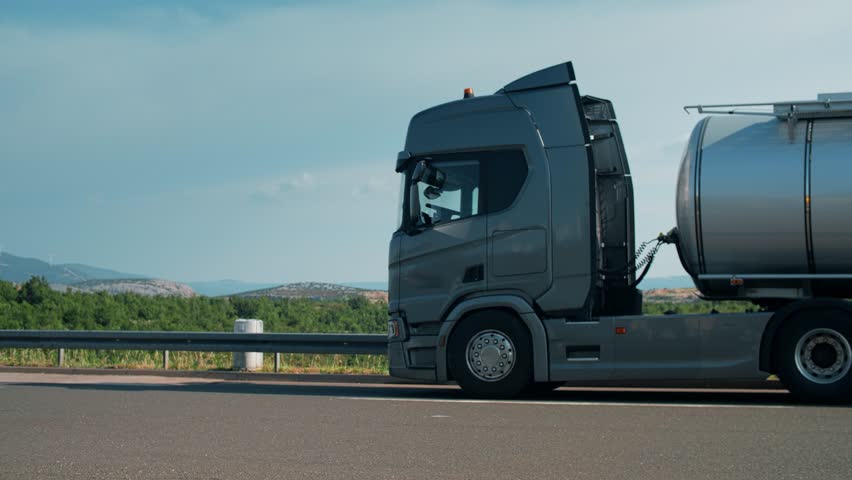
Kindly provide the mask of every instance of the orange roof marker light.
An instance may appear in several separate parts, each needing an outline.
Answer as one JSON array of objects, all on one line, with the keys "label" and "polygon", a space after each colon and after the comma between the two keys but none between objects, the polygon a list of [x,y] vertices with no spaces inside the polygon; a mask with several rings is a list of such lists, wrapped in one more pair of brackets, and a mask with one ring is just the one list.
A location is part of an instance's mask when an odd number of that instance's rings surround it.
[{"label": "orange roof marker light", "polygon": [[468,99],[466,98],[471,98],[475,96],[474,93],[473,88],[469,87],[464,89],[464,93],[463,98]]}]

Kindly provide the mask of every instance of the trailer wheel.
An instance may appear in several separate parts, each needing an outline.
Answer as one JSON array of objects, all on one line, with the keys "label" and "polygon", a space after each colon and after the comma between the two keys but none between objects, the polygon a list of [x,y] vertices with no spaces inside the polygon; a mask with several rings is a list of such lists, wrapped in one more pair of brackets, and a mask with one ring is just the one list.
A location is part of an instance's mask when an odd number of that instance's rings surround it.
[{"label": "trailer wheel", "polygon": [[831,310],[817,310],[799,313],[782,327],[777,345],[779,377],[795,396],[803,400],[821,402],[837,402],[848,401],[852,392],[852,335],[852,323],[844,312]]},{"label": "trailer wheel", "polygon": [[525,325],[511,313],[500,310],[489,310],[475,313],[461,321],[450,336],[448,347],[448,367],[454,378],[466,393],[476,397],[495,398],[509,398],[518,396],[526,390],[532,380],[532,361],[533,355],[531,337]]}]

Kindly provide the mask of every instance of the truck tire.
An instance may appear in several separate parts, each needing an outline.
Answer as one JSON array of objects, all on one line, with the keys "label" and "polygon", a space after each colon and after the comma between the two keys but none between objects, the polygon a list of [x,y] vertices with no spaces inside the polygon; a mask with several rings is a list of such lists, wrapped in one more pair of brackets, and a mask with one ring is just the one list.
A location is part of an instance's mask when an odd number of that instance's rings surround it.
[{"label": "truck tire", "polygon": [[811,310],[798,313],[784,324],[779,334],[779,339],[776,345],[777,368],[780,379],[796,397],[804,401],[832,403],[850,401],[852,394],[852,328],[852,322],[845,312],[837,310]]},{"label": "truck tire", "polygon": [[454,378],[466,393],[472,396],[484,398],[513,398],[525,392],[532,380],[533,354],[531,337],[525,325],[514,314],[500,310],[488,310],[474,313],[460,322],[452,332],[448,346],[448,367]]}]

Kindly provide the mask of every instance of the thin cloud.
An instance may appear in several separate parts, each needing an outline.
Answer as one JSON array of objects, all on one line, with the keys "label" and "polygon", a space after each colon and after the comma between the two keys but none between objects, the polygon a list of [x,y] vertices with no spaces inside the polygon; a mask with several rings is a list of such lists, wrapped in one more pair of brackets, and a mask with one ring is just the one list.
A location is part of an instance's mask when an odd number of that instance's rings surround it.
[{"label": "thin cloud", "polygon": [[304,172],[300,175],[286,178],[279,183],[278,190],[283,193],[302,190],[311,188],[315,186],[315,177],[310,173]]}]

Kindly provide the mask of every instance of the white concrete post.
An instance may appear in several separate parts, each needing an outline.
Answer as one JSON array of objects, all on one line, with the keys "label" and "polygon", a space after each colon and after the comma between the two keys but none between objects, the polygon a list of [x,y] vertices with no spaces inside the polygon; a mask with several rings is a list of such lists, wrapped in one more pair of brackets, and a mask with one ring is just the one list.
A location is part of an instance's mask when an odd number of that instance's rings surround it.
[{"label": "white concrete post", "polygon": [[[233,352],[233,370],[240,370],[254,371],[262,369],[263,365],[263,353],[259,352]],[[256,319],[236,319],[234,326],[234,333],[263,333],[263,321]]]}]

